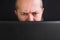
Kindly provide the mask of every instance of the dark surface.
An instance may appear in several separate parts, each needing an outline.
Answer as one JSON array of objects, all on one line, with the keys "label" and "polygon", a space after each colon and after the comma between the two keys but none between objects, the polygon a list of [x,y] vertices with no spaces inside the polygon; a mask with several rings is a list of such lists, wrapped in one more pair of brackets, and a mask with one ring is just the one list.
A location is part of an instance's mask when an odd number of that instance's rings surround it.
[{"label": "dark surface", "polygon": [[11,40],[60,40],[60,21],[51,21],[47,22],[49,21],[41,22],[19,22],[15,21],[17,22],[9,21],[11,22],[6,21],[6,22],[1,21],[0,24],[0,39],[4,40],[2,39]]}]

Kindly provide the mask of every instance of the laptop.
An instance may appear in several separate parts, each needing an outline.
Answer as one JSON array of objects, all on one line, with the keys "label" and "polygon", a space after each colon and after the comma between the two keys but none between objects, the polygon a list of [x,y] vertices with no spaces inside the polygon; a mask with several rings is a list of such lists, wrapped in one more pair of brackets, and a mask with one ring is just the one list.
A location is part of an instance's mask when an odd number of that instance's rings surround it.
[{"label": "laptop", "polygon": [[[24,22],[10,21],[0,21],[0,35],[2,40],[4,39],[9,40],[13,40],[11,39],[16,40],[60,40],[60,21],[50,21],[36,22]],[[6,37],[6,38],[5,39],[5,37]]]}]

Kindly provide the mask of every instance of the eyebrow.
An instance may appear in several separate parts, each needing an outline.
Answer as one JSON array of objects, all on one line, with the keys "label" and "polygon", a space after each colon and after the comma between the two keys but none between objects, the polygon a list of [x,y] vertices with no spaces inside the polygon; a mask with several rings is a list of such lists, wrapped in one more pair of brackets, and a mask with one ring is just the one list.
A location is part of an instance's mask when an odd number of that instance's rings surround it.
[{"label": "eyebrow", "polygon": [[[36,11],[34,12],[30,12],[33,13],[38,13]],[[23,13],[28,13],[26,12],[20,12]]]}]

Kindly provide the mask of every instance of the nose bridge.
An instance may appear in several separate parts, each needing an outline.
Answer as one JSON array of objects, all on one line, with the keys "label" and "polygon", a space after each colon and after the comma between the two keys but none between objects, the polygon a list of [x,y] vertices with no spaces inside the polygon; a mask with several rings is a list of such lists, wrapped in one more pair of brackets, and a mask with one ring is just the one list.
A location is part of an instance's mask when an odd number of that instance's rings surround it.
[{"label": "nose bridge", "polygon": [[30,13],[28,17],[28,21],[33,21],[33,15]]}]

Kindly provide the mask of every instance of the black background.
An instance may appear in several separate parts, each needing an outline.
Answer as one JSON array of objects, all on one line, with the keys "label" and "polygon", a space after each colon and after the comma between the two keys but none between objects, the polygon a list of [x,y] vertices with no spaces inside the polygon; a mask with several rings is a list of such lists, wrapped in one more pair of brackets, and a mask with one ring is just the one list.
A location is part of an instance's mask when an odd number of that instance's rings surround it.
[{"label": "black background", "polygon": [[[45,11],[44,10],[44,14],[43,17],[44,15],[44,20],[47,21],[59,21],[60,19],[60,0],[43,0]],[[14,13],[14,6],[15,0],[0,0],[0,21],[17,21],[17,18],[15,14]]]}]

